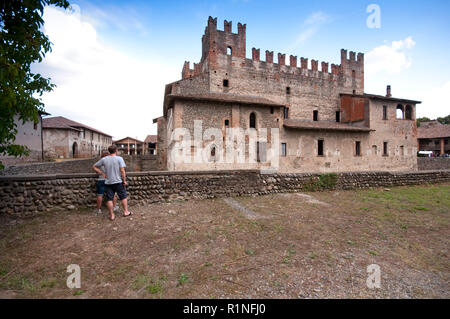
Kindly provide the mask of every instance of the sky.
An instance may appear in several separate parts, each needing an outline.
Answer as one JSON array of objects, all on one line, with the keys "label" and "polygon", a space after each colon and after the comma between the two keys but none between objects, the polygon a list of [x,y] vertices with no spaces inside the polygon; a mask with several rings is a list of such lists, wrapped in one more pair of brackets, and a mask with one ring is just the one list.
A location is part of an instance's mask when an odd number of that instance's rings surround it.
[{"label": "sky", "polygon": [[273,51],[276,58],[278,52],[336,64],[340,64],[340,48],[365,53],[365,93],[385,94],[386,85],[392,85],[392,96],[423,101],[417,107],[417,117],[435,117],[450,115],[450,1],[297,1],[230,0],[210,1],[124,1],[72,0],[70,11],[52,7],[45,7],[43,29],[53,43],[52,52],[47,54],[42,63],[33,65],[33,71],[51,78],[57,87],[42,97],[47,112],[54,116],[63,116],[101,130],[117,139],[129,136],[143,140],[149,134],[157,134],[153,119],[162,115],[164,85],[181,79],[181,71],[184,61],[199,62],[201,55],[201,39],[209,16],[217,17],[219,30],[223,30],[223,20],[233,21],[232,31],[237,32],[237,22],[247,24],[247,57],[251,58],[252,47]]}]

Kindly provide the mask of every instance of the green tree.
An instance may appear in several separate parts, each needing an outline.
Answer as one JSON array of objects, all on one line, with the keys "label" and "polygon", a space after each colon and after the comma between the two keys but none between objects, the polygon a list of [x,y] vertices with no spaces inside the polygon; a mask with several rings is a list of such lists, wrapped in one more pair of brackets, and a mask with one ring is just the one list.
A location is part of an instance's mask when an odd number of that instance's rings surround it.
[{"label": "green tree", "polygon": [[442,124],[450,124],[450,115],[445,116],[447,117],[438,117],[437,120],[439,122]]},{"label": "green tree", "polygon": [[416,121],[417,127],[420,127],[420,123],[423,122],[429,121],[431,120],[427,117],[423,117],[421,118],[417,118]]},{"label": "green tree", "polygon": [[[32,63],[41,62],[47,52],[51,51],[51,43],[48,37],[42,32],[44,7],[49,5],[53,5],[67,9],[70,3],[65,0],[0,0],[0,155],[24,156],[29,152],[26,147],[14,144],[17,129],[14,119],[15,115],[24,123],[28,121],[38,122],[38,112],[44,110],[44,105],[41,100],[43,92],[50,92],[54,87],[49,78],[45,78],[38,74],[32,73],[30,69]],[[0,168],[4,168],[1,161]]]}]

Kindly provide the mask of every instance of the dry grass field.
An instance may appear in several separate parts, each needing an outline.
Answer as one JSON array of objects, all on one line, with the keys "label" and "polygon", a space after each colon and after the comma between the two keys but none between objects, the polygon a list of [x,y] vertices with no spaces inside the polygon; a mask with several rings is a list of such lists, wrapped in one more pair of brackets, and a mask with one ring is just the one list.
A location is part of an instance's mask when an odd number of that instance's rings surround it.
[{"label": "dry grass field", "polygon": [[[262,196],[176,202],[133,207],[134,217],[123,218],[119,213],[115,221],[108,221],[106,213],[98,215],[89,210],[45,213],[28,219],[15,219],[0,215],[0,298],[450,298],[450,265],[449,261],[450,233],[450,184],[434,185],[351,191],[332,191],[305,193],[288,193]],[[70,263],[81,266],[81,289],[70,289],[66,287],[67,267]],[[369,264],[378,264],[381,270],[381,288],[369,289],[366,284],[367,268]]]}]

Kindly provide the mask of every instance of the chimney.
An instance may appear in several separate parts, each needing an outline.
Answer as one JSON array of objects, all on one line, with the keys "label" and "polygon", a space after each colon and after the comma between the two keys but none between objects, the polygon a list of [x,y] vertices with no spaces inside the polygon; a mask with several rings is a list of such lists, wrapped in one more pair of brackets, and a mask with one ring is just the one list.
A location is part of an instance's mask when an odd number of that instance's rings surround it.
[{"label": "chimney", "polygon": [[392,96],[391,93],[391,86],[389,85],[387,85],[386,92],[386,97],[391,97]]}]

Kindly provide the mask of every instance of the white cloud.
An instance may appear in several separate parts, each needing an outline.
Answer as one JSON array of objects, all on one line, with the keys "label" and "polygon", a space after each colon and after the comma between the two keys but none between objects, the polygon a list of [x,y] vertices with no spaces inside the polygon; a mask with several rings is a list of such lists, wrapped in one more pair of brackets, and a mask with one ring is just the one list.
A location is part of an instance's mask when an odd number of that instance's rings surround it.
[{"label": "white cloud", "polygon": [[162,106],[164,85],[178,79],[180,70],[165,65],[159,61],[137,60],[105,44],[100,40],[91,20],[83,18],[78,6],[74,5],[75,10],[71,12],[51,7],[46,8],[44,16],[45,25],[43,30],[49,37],[53,44],[53,51],[47,55],[42,64],[33,67],[45,76],[49,76],[57,86],[55,90],[43,96],[43,100],[46,106],[46,110],[56,116],[65,116],[93,127],[112,135],[116,138],[127,136],[137,137],[142,140],[147,134],[156,133],[156,126],[152,123],[152,119],[162,115]]},{"label": "white cloud", "polygon": [[301,44],[318,32],[320,28],[320,26],[330,21],[330,17],[326,14],[321,11],[319,11],[311,14],[304,22],[302,26],[301,31],[295,40],[295,42],[291,45],[290,49],[294,49]]},{"label": "white cloud", "polygon": [[439,87],[436,87],[422,93],[422,104],[417,105],[417,117],[423,117],[425,116],[434,119],[438,117],[444,117],[450,114],[450,80]]},{"label": "white cloud", "polygon": [[416,44],[410,35],[406,39],[398,41],[394,41],[389,45],[385,44],[377,47],[372,50],[365,55],[365,69],[366,75],[372,75],[379,72],[397,73],[405,69],[409,68],[412,62],[409,54],[409,50],[413,49]]}]

